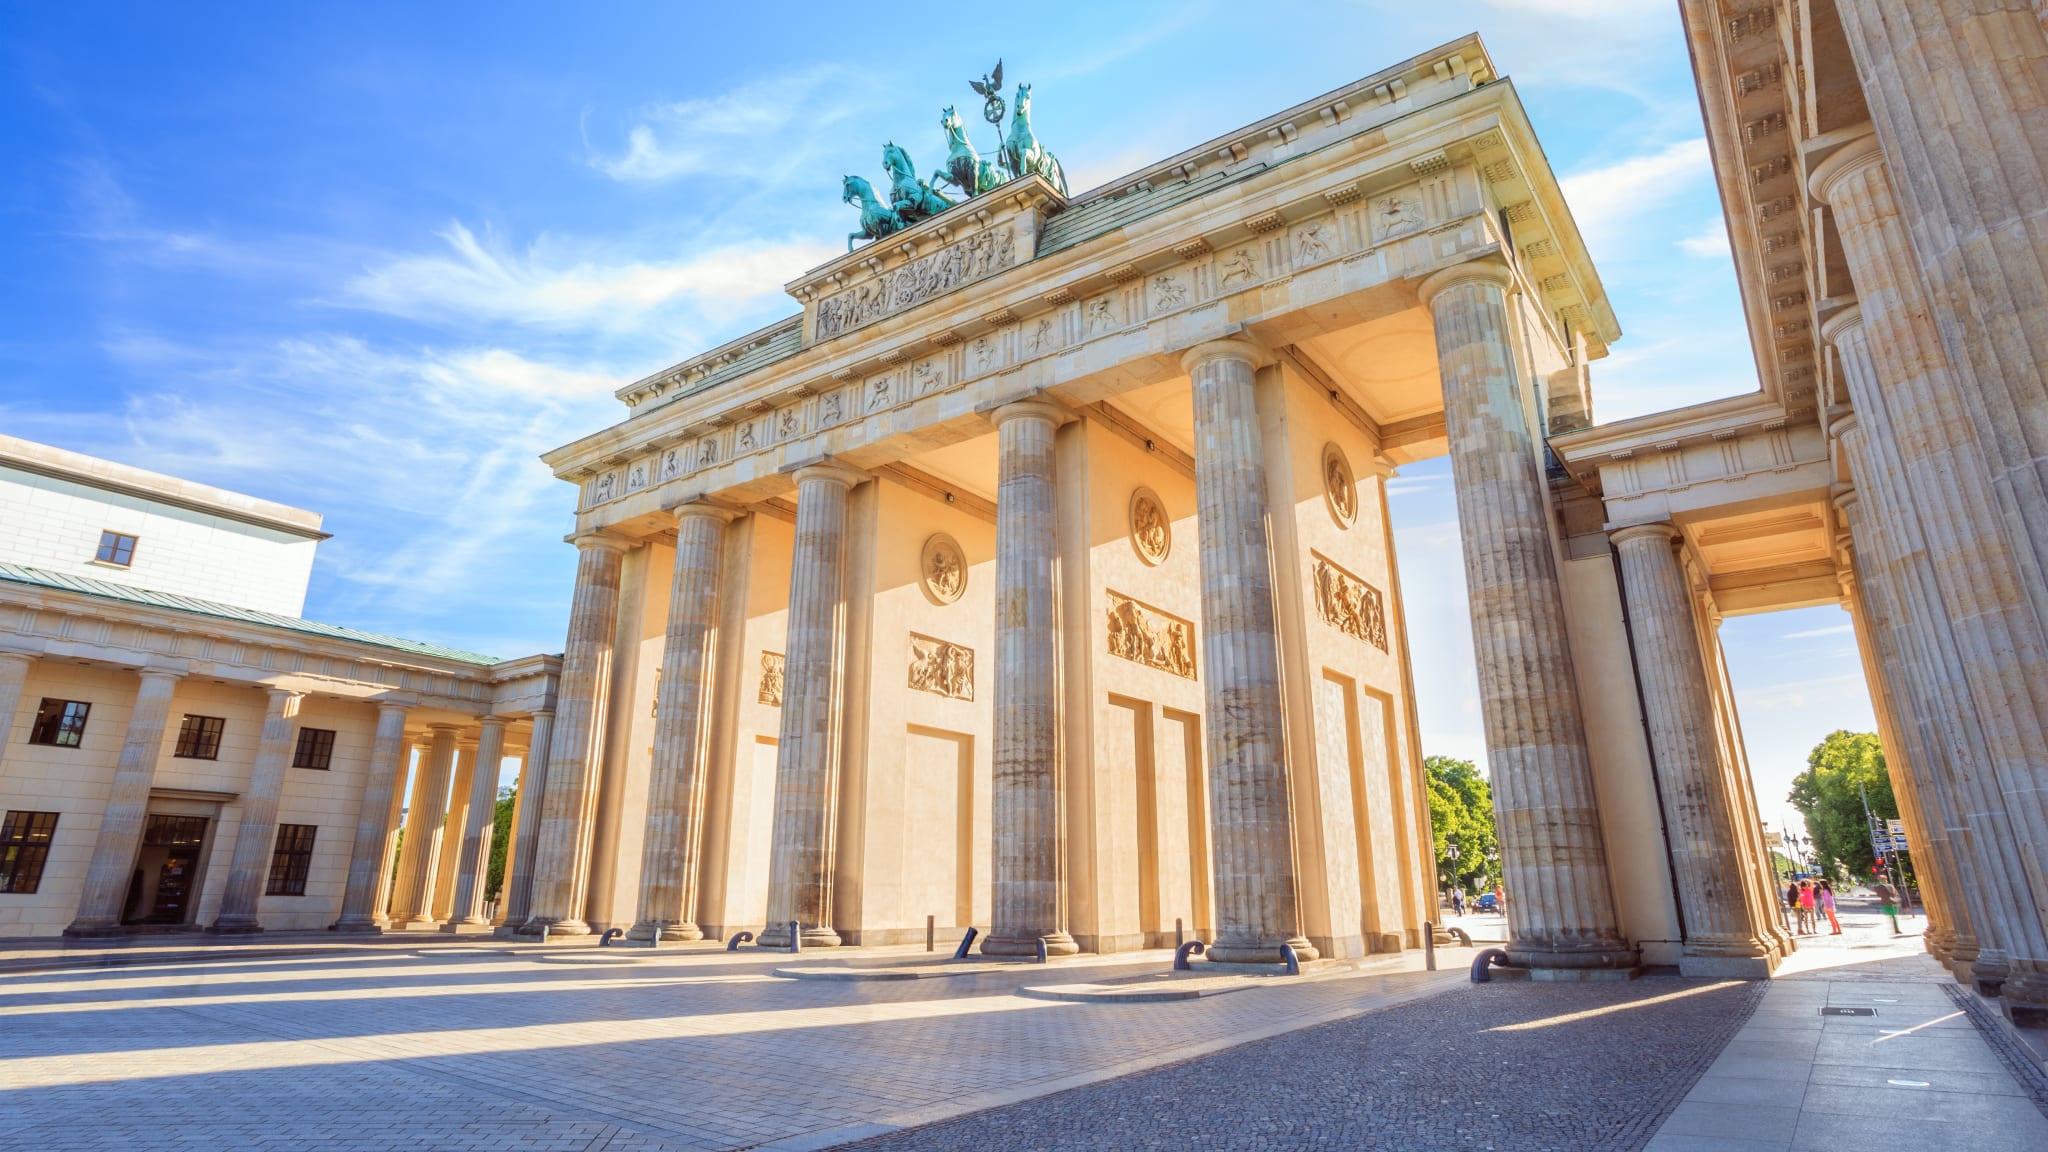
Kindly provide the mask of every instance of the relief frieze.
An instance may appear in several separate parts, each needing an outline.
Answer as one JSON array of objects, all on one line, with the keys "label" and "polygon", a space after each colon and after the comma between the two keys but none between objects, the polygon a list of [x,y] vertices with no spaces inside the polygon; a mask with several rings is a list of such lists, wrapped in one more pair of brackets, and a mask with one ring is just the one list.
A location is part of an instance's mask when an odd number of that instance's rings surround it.
[{"label": "relief frieze", "polygon": [[1018,261],[1013,228],[1005,226],[976,233],[865,282],[821,300],[814,309],[813,339],[827,340],[1013,266]]},{"label": "relief frieze", "polygon": [[1389,650],[1383,595],[1380,590],[1316,552],[1311,552],[1318,615],[1325,623],[1354,638],[1374,645],[1384,652]]},{"label": "relief frieze", "polygon": [[1190,622],[1115,592],[1106,590],[1108,651],[1111,655],[1190,679],[1196,679],[1193,626]]},{"label": "relief frieze", "polygon": [[974,684],[974,653],[971,648],[913,632],[909,636],[908,686],[912,689],[963,701],[972,701]]},{"label": "relief frieze", "polygon": [[765,705],[780,707],[783,702],[785,654],[763,651],[761,655],[761,673],[757,698],[758,702]]}]

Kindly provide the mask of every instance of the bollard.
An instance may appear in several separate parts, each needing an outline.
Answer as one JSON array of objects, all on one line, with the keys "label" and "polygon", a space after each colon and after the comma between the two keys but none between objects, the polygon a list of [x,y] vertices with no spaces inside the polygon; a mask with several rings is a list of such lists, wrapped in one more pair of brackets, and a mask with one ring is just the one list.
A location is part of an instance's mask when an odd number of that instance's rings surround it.
[{"label": "bollard", "polygon": [[624,930],[615,927],[606,930],[599,940],[599,947],[607,947],[612,945],[613,941],[624,938]]},{"label": "bollard", "polygon": [[926,949],[928,953],[935,951],[935,916],[928,914],[926,928]]},{"label": "bollard", "polygon": [[553,926],[552,922],[544,922],[541,927],[540,938],[540,944],[547,944]]},{"label": "bollard", "polygon": [[788,951],[793,954],[801,953],[802,949],[799,922],[791,919],[788,923],[789,935],[789,944]]},{"label": "bollard", "polygon": [[1176,926],[1175,930],[1176,946],[1177,951],[1185,942],[1184,931],[1184,923],[1182,918],[1176,917]]},{"label": "bollard", "polygon": [[953,960],[963,960],[969,957],[971,947],[978,934],[978,929],[970,926],[967,930],[953,956]]},{"label": "bollard", "polygon": [[1426,971],[1437,971],[1437,965],[1434,938],[1435,925],[1431,922],[1425,921],[1422,926],[1426,965]]},{"label": "bollard", "polygon": [[653,927],[647,947],[659,949],[664,930],[664,926],[657,923]]},{"label": "bollard", "polygon": [[1470,980],[1474,983],[1485,983],[1491,980],[1490,968],[1495,965],[1505,965],[1508,961],[1508,955],[1503,949],[1490,948],[1480,952],[1475,958],[1471,967]]},{"label": "bollard", "polygon": [[1048,963],[1048,952],[1046,938],[1042,936],[1036,939],[1036,963],[1043,964]]},{"label": "bollard", "polygon": [[1299,961],[1297,954],[1290,944],[1283,943],[1280,947],[1283,962],[1285,966],[1286,975],[1300,975]]},{"label": "bollard", "polygon": [[1445,930],[1463,946],[1472,947],[1473,941],[1469,934],[1463,928],[1452,927]]},{"label": "bollard", "polygon": [[1175,971],[1192,971],[1189,961],[1190,954],[1202,954],[1205,950],[1205,946],[1201,940],[1192,940],[1180,944],[1176,949],[1173,967]]},{"label": "bollard", "polygon": [[727,943],[726,950],[730,952],[736,952],[741,944],[751,942],[756,938],[752,932],[743,930],[734,934]]}]

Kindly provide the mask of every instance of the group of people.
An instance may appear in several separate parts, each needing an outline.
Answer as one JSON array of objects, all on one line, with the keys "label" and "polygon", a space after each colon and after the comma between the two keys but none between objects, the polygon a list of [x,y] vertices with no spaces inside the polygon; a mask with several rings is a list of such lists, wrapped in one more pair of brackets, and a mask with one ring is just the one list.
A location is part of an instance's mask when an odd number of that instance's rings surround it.
[{"label": "group of people", "polygon": [[[1798,879],[1788,885],[1785,894],[1787,908],[1796,917],[1798,934],[1817,934],[1819,920],[1823,915],[1830,925],[1830,934],[1841,935],[1842,931],[1836,908],[1836,896],[1832,881],[1825,879]],[[1899,899],[1898,892],[1887,883],[1880,881],[1871,885],[1872,893],[1878,898],[1882,911],[1889,918],[1894,936],[1902,934],[1898,919]]]},{"label": "group of people", "polygon": [[[1496,883],[1489,893],[1483,893],[1471,899],[1472,906],[1474,911],[1505,912],[1505,895],[1503,886]],[[1467,911],[1467,895],[1461,886],[1452,886],[1446,893],[1444,898],[1446,905],[1453,914],[1462,915]],[[1484,898],[1491,896],[1490,906]]]}]

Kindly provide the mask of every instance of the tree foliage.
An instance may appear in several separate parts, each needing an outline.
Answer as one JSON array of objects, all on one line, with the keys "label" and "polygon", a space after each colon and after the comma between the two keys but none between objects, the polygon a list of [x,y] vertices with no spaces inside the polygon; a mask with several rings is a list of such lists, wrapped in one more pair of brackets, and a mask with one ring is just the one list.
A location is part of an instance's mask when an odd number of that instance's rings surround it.
[{"label": "tree foliage", "polygon": [[1876,735],[1838,730],[1829,734],[1808,756],[1808,770],[1795,778],[1788,800],[1803,815],[1818,869],[1829,876],[1846,875],[1865,880],[1871,877],[1874,859],[1864,805],[1867,794],[1869,812],[1882,819],[1896,818],[1899,814],[1881,743]]},{"label": "tree foliage", "polygon": [[[1498,844],[1490,786],[1472,762],[1433,755],[1424,760],[1439,886],[1457,885],[1473,891],[1484,881],[1498,878]],[[1459,849],[1454,861],[1449,850],[1454,844]]]}]

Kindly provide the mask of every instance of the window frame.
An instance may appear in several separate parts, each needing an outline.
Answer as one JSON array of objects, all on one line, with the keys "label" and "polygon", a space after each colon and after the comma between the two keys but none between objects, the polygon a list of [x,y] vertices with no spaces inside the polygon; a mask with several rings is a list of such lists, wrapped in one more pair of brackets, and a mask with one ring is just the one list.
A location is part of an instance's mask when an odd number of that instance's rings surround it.
[{"label": "window frame", "polygon": [[132,568],[135,553],[139,545],[139,536],[110,529],[103,529],[94,559],[95,563],[124,568]]},{"label": "window frame", "polygon": [[304,896],[317,837],[318,825],[279,823],[274,841],[271,862],[265,885],[265,896]]},{"label": "window frame", "polygon": [[60,816],[58,812],[8,809],[0,819],[0,895],[32,895],[38,891]]},{"label": "window frame", "polygon": [[298,731],[291,764],[295,768],[326,771],[331,769],[336,730],[301,726]]},{"label": "window frame", "polygon": [[213,761],[217,762],[226,718],[188,713],[183,715],[172,757]]},{"label": "window frame", "polygon": [[[30,729],[28,743],[42,746],[72,748],[82,747],[89,720],[91,702],[48,697],[40,700],[35,718]],[[51,705],[60,706],[56,712],[51,712]]]}]

